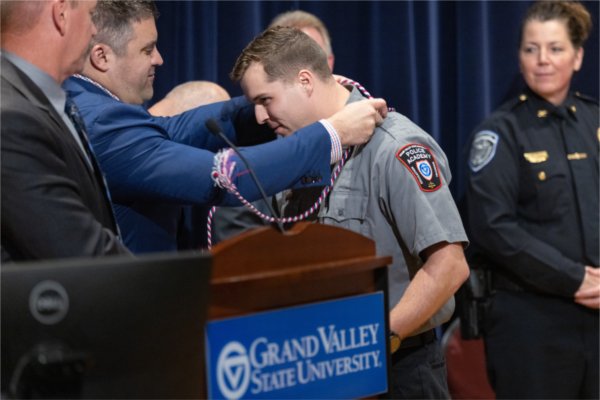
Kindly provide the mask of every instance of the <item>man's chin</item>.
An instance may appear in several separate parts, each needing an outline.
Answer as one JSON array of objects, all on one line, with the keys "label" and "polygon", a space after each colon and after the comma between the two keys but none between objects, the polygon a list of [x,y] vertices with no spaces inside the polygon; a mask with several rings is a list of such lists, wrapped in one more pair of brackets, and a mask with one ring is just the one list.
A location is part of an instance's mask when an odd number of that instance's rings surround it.
[{"label": "man's chin", "polygon": [[152,90],[144,92],[142,95],[142,103],[149,101],[153,98],[153,88]]},{"label": "man's chin", "polygon": [[293,132],[289,130],[289,129],[285,127],[279,126],[274,131],[276,134],[283,137],[290,136]]}]

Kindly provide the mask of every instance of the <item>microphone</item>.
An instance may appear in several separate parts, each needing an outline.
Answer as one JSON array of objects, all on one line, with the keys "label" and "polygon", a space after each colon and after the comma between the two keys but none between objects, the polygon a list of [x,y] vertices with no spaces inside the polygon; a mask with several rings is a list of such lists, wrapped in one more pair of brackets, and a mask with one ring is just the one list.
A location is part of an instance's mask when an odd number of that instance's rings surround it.
[{"label": "microphone", "polygon": [[272,216],[275,218],[275,222],[280,232],[284,233],[285,231],[283,225],[279,219],[280,215],[275,211],[256,175],[253,169],[243,154],[242,154],[237,146],[231,142],[223,132],[220,126],[216,120],[210,117],[205,123],[206,128],[213,134],[225,141],[229,146],[239,157],[246,166],[260,193],[263,200]]}]

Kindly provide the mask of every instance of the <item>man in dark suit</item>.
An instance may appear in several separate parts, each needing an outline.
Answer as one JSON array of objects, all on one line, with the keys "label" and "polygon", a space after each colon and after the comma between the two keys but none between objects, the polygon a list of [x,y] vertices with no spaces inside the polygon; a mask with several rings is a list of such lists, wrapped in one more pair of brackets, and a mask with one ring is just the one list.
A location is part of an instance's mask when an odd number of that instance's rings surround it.
[{"label": "man in dark suit", "polygon": [[96,31],[91,19],[97,1],[50,0],[46,1],[4,1],[0,2],[1,28],[1,157],[1,229],[2,261],[12,261],[129,253],[118,237],[116,224],[102,176],[80,126],[72,121],[74,109],[65,112],[66,96],[60,85],[68,76],[81,70],[90,41]]}]

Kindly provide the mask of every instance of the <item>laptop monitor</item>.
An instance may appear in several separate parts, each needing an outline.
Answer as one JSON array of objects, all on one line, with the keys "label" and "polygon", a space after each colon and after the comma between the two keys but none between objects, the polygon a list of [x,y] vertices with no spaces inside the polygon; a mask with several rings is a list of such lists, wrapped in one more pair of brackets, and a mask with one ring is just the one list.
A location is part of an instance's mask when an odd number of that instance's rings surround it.
[{"label": "laptop monitor", "polygon": [[6,264],[1,266],[1,371],[3,396],[19,398],[199,398],[204,397],[204,326],[207,313],[211,263],[208,253],[174,253],[137,257],[113,257]]}]

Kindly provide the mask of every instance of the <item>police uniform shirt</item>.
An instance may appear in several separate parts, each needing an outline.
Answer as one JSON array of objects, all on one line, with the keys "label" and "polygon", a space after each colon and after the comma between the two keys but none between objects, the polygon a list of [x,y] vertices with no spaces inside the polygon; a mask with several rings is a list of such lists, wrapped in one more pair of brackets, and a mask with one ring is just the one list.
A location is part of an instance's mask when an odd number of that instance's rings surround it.
[{"label": "police uniform shirt", "polygon": [[[395,112],[390,112],[381,126],[377,127],[371,140],[365,145],[356,148],[344,167],[326,203],[321,209],[319,215],[320,222],[340,226],[362,234],[374,240],[378,255],[392,255],[393,262],[389,269],[389,302],[390,308],[398,303],[410,281],[422,264],[419,254],[425,249],[439,242],[467,242],[467,238],[457,209],[448,187],[451,177],[446,156],[434,139],[407,118]],[[433,318],[416,333],[430,329],[447,320],[453,312],[454,302],[452,298]],[[364,99],[357,90],[353,89],[348,102]]]},{"label": "police uniform shirt", "polygon": [[561,106],[554,106],[531,92],[527,92],[506,103],[477,129],[472,139],[469,160],[470,173],[468,192],[468,204],[470,236],[476,248],[481,250],[495,266],[499,266],[512,280],[528,289],[571,298],[581,283],[585,265],[598,266],[599,177],[598,172],[599,111],[597,102],[578,94],[570,94]]}]

